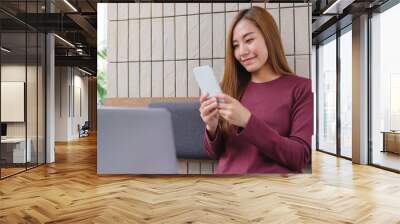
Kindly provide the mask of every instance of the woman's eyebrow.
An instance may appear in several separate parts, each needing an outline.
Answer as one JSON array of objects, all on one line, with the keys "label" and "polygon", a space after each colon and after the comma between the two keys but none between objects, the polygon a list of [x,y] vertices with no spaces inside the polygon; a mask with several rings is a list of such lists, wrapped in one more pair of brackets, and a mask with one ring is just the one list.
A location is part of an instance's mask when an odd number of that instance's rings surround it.
[{"label": "woman's eyebrow", "polygon": [[245,33],[247,34],[243,35],[243,39],[244,38],[249,35],[252,34],[254,34],[254,32],[248,32],[250,33]]},{"label": "woman's eyebrow", "polygon": [[[243,37],[244,38],[249,35],[252,34],[254,34],[254,32],[251,32],[244,34]],[[237,41],[235,38],[232,42],[232,43],[236,43]]]}]

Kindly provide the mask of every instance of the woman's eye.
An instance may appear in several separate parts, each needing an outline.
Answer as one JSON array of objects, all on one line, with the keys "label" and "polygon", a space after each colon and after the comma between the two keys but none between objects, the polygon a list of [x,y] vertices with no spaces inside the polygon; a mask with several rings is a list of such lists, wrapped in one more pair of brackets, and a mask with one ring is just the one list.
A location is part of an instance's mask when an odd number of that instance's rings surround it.
[{"label": "woman's eye", "polygon": [[233,45],[233,49],[234,49],[239,45]]},{"label": "woman's eye", "polygon": [[255,39],[247,39],[246,42],[249,43],[253,41]]}]

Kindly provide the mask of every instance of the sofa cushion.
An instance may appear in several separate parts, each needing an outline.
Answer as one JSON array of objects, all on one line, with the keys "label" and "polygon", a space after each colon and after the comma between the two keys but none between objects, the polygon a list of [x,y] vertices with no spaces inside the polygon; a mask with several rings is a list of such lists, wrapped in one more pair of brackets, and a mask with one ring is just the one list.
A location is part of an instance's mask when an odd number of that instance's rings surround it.
[{"label": "sofa cushion", "polygon": [[210,159],[203,147],[204,130],[205,126],[201,119],[199,109],[200,103],[197,101],[193,102],[153,102],[148,105],[151,108],[164,108],[170,111],[173,125],[173,130],[175,142],[176,149],[178,158],[193,159]]}]

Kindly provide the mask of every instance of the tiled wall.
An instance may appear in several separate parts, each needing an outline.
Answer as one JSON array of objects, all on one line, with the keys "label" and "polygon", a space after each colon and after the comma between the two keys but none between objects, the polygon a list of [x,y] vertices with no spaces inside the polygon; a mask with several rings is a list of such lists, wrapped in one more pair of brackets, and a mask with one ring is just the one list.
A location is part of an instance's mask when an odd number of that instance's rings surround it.
[{"label": "tiled wall", "polygon": [[225,37],[231,21],[239,10],[255,5],[266,8],[274,17],[280,29],[286,54],[290,65],[301,76],[310,77],[311,39],[311,5],[306,3],[179,3],[108,3],[107,59],[108,97],[174,97],[199,96],[200,92],[191,72],[194,67],[201,65],[211,65],[214,69],[218,78],[222,78],[224,68],[225,46]]}]

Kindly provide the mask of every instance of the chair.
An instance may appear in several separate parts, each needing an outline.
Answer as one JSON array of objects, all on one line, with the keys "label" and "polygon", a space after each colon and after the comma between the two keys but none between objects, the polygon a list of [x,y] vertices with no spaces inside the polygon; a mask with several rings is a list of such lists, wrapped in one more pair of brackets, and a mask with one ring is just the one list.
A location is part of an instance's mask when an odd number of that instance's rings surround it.
[{"label": "chair", "polygon": [[90,128],[90,126],[89,121],[85,121],[85,123],[80,127],[79,123],[78,126],[79,138],[82,137],[86,137],[90,134],[88,132]]}]

